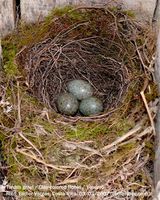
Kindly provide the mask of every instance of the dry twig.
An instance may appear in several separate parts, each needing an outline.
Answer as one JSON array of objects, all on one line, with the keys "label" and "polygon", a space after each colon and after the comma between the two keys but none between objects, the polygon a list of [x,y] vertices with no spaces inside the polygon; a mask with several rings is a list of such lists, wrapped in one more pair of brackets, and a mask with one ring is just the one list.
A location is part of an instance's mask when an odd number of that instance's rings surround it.
[{"label": "dry twig", "polygon": [[154,134],[154,136],[156,132],[155,131],[155,127],[153,118],[148,105],[146,98],[144,93],[148,84],[148,80],[147,78],[144,84],[144,86],[141,92],[140,93],[143,101],[148,114],[151,124]]},{"label": "dry twig", "polygon": [[141,130],[142,126],[140,122],[139,124],[138,124],[132,129],[127,133],[122,136],[110,144],[106,146],[101,149],[101,152],[105,153],[112,148],[115,147],[123,141],[125,140],[136,133]]}]

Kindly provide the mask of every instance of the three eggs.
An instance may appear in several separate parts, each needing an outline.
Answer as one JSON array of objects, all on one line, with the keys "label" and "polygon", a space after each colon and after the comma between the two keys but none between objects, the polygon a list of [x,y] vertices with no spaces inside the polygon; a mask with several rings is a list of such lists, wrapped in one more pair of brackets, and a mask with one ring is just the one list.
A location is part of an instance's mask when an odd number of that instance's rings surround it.
[{"label": "three eggs", "polygon": [[67,115],[71,115],[71,116],[76,114],[79,108],[80,113],[84,115],[84,116],[88,116],[96,114],[98,114],[103,111],[103,105],[102,101],[98,98],[94,96],[92,96],[94,91],[92,86],[86,81],[82,80],[76,80],[78,79],[68,82],[67,87],[68,93],[62,93],[58,96],[57,101],[57,109],[58,109],[60,113]]}]

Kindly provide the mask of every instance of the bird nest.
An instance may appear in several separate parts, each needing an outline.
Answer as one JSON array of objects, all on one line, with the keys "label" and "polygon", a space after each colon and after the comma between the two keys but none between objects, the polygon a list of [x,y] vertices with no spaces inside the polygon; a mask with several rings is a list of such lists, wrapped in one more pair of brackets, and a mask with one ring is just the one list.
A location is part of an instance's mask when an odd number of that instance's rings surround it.
[{"label": "bird nest", "polygon": [[[4,155],[7,165],[7,177],[12,186],[22,185],[30,187],[22,187],[16,192],[21,196],[27,194],[26,198],[37,198],[31,194],[51,193],[51,196],[41,196],[41,199],[55,198],[62,199],[91,199],[90,194],[97,195],[92,199],[129,199],[128,194],[133,193],[133,198],[140,199],[150,198],[152,190],[153,160],[154,144],[153,146],[154,130],[153,121],[156,114],[158,96],[153,74],[155,53],[155,39],[150,26],[135,21],[132,15],[116,8],[88,8],[70,8],[67,12],[65,8],[54,11],[51,16],[41,23],[19,27],[15,34],[3,41],[4,57],[4,67],[7,77],[2,85],[4,92],[1,102],[0,129],[3,143]],[[105,109],[100,115],[87,117],[79,116],[70,117],[56,114],[57,110],[55,102],[58,95],[67,89],[65,84],[74,79],[84,79],[93,86],[95,95],[102,99]],[[15,76],[11,76],[15,67],[14,59],[15,45],[19,52],[16,56],[16,62],[19,66]],[[33,95],[52,109],[44,109],[43,104],[39,104]],[[143,196],[137,197],[137,191],[141,192]],[[86,196],[80,196],[81,191]],[[60,186],[66,186],[66,190]],[[78,185],[81,189],[76,189]],[[77,196],[72,196],[73,192]],[[73,190],[69,189],[73,186]]]},{"label": "bird nest", "polygon": [[[125,40],[133,34],[132,30],[135,30],[135,24],[128,19],[126,21],[126,14],[117,12],[116,20],[119,18],[122,22],[118,23],[115,19],[115,15],[109,10],[102,9],[92,10],[89,10],[80,9],[71,11],[72,15],[68,14],[55,19],[50,26],[50,30],[48,32],[40,42],[36,42],[26,48],[18,54],[17,61],[25,66],[27,80],[31,93],[35,96],[42,102],[55,111],[58,112],[56,105],[56,100],[60,93],[65,92],[67,89],[66,85],[70,80],[79,79],[85,80],[91,84],[94,89],[94,95],[98,97],[102,100],[104,107],[104,112],[98,117],[105,116],[106,112],[117,107],[122,101],[128,87],[129,81],[129,72],[131,68],[129,51],[133,53],[135,51],[132,45]],[[75,20],[73,16],[74,11],[75,13],[82,17]]]}]

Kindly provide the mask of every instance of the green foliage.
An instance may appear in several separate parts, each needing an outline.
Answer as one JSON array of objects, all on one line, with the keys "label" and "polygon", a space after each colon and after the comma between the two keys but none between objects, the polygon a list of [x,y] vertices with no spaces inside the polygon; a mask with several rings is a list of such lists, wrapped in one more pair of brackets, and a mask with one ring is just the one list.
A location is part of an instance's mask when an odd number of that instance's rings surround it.
[{"label": "green foliage", "polygon": [[17,53],[17,48],[15,44],[11,42],[7,41],[2,41],[3,54],[4,64],[4,70],[7,76],[9,77],[13,77],[17,75],[18,75],[18,70],[16,65],[14,61],[16,53]]}]

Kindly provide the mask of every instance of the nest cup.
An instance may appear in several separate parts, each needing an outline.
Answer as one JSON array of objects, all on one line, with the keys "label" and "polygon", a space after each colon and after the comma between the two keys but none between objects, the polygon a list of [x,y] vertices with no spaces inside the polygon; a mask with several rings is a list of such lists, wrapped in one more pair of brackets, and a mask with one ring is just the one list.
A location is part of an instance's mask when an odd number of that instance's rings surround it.
[{"label": "nest cup", "polygon": [[[104,113],[108,111],[109,109],[117,107],[122,100],[125,93],[126,93],[129,81],[127,68],[122,59],[123,50],[118,42],[118,32],[112,33],[114,28],[115,24],[112,23],[113,17],[109,14],[104,16],[104,13],[101,9],[98,14],[104,17],[105,24],[109,23],[108,27],[105,27],[106,35],[101,33],[105,29],[100,25],[97,17],[90,19],[89,22],[79,22],[72,24],[65,29],[65,20],[59,19],[59,22],[63,28],[57,35],[45,38],[40,42],[34,44],[26,49],[18,55],[19,59],[24,59],[25,68],[27,72],[27,80],[32,93],[42,102],[48,105],[52,109],[57,112],[56,100],[60,93],[67,91],[67,83],[72,80],[77,79],[84,80],[91,84],[94,90],[94,95],[102,100],[104,107]],[[84,30],[88,31],[88,25],[93,32],[88,37],[84,32]],[[96,27],[92,28],[93,23],[97,23],[98,32],[95,32]],[[82,30],[84,34],[80,34]],[[110,17],[108,22],[108,16]]]}]

